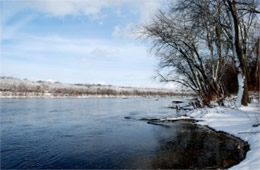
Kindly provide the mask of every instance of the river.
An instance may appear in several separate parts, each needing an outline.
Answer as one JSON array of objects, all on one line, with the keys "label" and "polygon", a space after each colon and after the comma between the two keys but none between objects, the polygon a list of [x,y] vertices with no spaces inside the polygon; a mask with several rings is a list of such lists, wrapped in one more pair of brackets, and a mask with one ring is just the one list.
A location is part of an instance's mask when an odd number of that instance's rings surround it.
[{"label": "river", "polygon": [[174,168],[213,167],[222,166],[223,162],[232,157],[240,154],[235,139],[221,138],[217,135],[212,135],[213,132],[190,123],[186,122],[169,122],[160,126],[141,121],[142,118],[158,118],[177,117],[175,110],[167,108],[174,98],[95,98],[75,99],[69,98],[67,99],[1,99],[1,168],[7,169],[11,168],[20,169],[44,168],[59,169],[63,168],[70,169],[82,169],[145,168]]}]

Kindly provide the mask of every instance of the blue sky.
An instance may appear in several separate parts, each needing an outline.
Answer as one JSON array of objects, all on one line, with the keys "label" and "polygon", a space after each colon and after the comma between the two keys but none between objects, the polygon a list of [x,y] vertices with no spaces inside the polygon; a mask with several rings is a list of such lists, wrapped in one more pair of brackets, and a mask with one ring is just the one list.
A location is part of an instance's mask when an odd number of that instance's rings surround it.
[{"label": "blue sky", "polygon": [[154,12],[162,6],[165,0],[0,0],[1,4],[0,8],[1,12],[0,18],[1,24],[1,68],[0,72],[1,76],[10,76],[35,80],[48,80],[59,81],[67,83],[101,83],[128,86],[151,87],[161,87],[161,85],[153,79],[158,61],[149,51],[149,47],[148,43],[138,39],[138,27],[142,24],[148,23]]}]

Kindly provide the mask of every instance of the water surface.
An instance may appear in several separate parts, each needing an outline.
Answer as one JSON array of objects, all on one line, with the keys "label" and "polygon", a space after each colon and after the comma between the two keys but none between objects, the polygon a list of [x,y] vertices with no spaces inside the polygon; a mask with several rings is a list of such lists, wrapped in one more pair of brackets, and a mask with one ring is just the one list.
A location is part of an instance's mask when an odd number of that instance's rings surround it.
[{"label": "water surface", "polygon": [[[176,116],[175,111],[167,108],[172,99],[168,98],[131,98],[127,99],[109,98],[89,98],[87,99],[1,99],[1,168],[30,168],[56,168],[54,169],[67,168],[73,169],[80,168],[102,168],[179,168],[202,167],[213,167],[217,165],[218,160],[223,162],[228,157],[240,154],[240,152],[236,150],[237,144],[225,138],[212,137],[211,132],[186,122],[179,122],[173,123],[169,126],[160,126],[152,125],[138,119],[145,118],[163,118]],[[217,138],[221,142],[214,142]]]}]

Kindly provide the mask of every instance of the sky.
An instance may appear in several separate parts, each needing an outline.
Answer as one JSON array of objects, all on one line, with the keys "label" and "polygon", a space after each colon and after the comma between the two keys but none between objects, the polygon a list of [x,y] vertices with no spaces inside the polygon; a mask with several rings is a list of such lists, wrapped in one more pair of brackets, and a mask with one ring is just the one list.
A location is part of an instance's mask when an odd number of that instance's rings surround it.
[{"label": "sky", "polygon": [[158,60],[150,51],[149,43],[140,38],[138,33],[140,25],[149,23],[155,12],[163,6],[166,0],[0,0],[0,36],[1,44],[0,59],[1,63],[0,76],[9,76],[34,80],[41,80],[58,81],[66,83],[93,83],[110,84],[122,86],[149,87],[161,87],[166,84],[161,84],[153,78],[155,77]]}]

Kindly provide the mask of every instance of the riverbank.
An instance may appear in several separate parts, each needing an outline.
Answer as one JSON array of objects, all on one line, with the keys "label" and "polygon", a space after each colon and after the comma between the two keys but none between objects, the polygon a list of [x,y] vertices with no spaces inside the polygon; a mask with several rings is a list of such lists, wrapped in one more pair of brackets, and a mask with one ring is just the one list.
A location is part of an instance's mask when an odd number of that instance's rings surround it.
[{"label": "riverbank", "polygon": [[[1,95],[1,91],[0,94],[0,99],[24,99],[28,98],[28,99],[32,98],[37,99],[46,99],[50,98],[59,99],[65,98],[64,99],[70,98],[68,99],[75,98],[107,98],[120,98],[124,99],[131,98],[139,98],[143,97],[147,98],[154,97],[162,97],[160,96],[133,96],[117,95],[118,96],[112,95],[87,95],[75,96],[71,96],[67,95],[67,96],[51,94],[37,95],[5,95]],[[166,97],[165,95],[164,97]],[[169,95],[168,97],[170,97]]]},{"label": "riverbank", "polygon": [[249,143],[250,149],[247,154],[245,159],[239,164],[232,167],[231,169],[260,169],[260,126],[256,126],[260,120],[260,109],[259,100],[254,99],[250,105],[246,107],[235,108],[233,109],[229,107],[222,107],[208,108],[198,109],[188,112],[186,116],[192,117],[199,120],[198,124],[202,125],[206,125],[219,131],[223,131],[233,135],[240,138]]},{"label": "riverbank", "polygon": [[185,97],[189,97],[193,95],[191,94],[180,93],[166,94],[153,93],[151,94],[137,94],[139,95],[133,94],[122,95],[120,94],[83,94],[79,95],[67,94],[47,93],[26,92],[4,92],[0,91],[0,99],[7,98],[124,98],[139,97],[150,98],[169,97],[180,97],[178,96]]},{"label": "riverbank", "polygon": [[132,94],[124,95],[117,94],[119,95],[103,94],[94,94],[72,95],[68,94],[66,95],[62,94],[50,93],[45,93],[27,92],[4,92],[0,91],[0,99],[16,99],[22,98],[20,99],[29,98],[37,98],[35,99],[42,98],[85,98],[120,98],[124,99],[131,98],[152,98],[171,97],[189,97],[193,95],[189,94],[181,93],[167,94],[144,94],[136,95]]},{"label": "riverbank", "polygon": [[49,98],[76,97],[80,97],[84,98],[91,97],[105,97],[110,96],[114,97],[121,96],[119,97],[130,96],[163,96],[194,95],[184,91],[177,92],[172,89],[162,88],[155,88],[133,87],[129,87],[109,85],[93,84],[70,84],[57,82],[41,81],[32,81],[25,79],[21,79],[10,77],[0,77],[0,98]]}]

